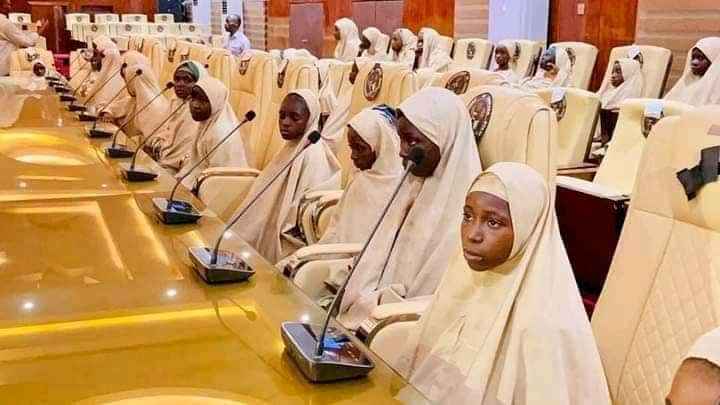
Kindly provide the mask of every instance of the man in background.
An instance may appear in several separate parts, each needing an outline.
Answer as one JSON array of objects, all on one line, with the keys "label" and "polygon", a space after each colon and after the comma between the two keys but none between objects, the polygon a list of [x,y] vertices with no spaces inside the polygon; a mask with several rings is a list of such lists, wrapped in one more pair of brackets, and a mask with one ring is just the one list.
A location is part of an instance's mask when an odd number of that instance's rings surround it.
[{"label": "man in background", "polygon": [[230,34],[225,44],[224,48],[229,50],[234,56],[239,56],[245,51],[250,49],[251,45],[248,39],[240,30],[242,24],[242,20],[240,16],[236,14],[231,14],[227,16],[225,24],[225,30]]}]

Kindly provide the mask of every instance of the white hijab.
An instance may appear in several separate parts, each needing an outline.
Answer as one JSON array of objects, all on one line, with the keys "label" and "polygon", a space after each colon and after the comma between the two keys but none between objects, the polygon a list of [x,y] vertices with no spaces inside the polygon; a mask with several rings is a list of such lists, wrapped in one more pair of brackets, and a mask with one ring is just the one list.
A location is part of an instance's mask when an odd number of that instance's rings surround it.
[{"label": "white hijab", "polygon": [[[699,40],[694,47],[689,50],[682,76],[669,92],[665,95],[664,99],[669,100],[683,102],[695,106],[720,103],[720,71],[720,37],[707,37]],[[699,49],[708,59],[712,64],[702,77],[695,76],[691,69],[692,52],[695,48]]]},{"label": "white hijab", "polygon": [[405,65],[410,69],[412,69],[416,58],[417,38],[409,29],[402,28],[395,31],[394,35],[398,33],[403,45],[401,51],[397,52],[391,49],[392,62],[401,63]]},{"label": "white hijab", "polygon": [[620,105],[624,100],[632,98],[638,98],[642,96],[644,81],[641,66],[637,60],[628,58],[620,58],[618,60],[624,81],[620,86],[616,87],[612,86],[609,79],[605,84],[598,92],[600,96],[602,108],[610,110],[619,109]]},{"label": "white hijab", "polygon": [[[161,91],[157,79],[150,62],[145,56],[135,51],[128,51],[125,55],[125,60],[128,65],[125,71],[126,84],[128,82],[128,91],[131,95],[131,99],[128,104],[127,113],[132,115],[138,108],[142,108]],[[134,127],[143,134],[143,138],[151,134],[167,117],[170,112],[170,101],[161,95],[134,117]],[[138,70],[142,70],[142,74],[138,77],[136,73]]]},{"label": "white hijab", "polygon": [[693,358],[706,360],[720,367],[720,328],[715,328],[706,333],[696,340],[684,359]]},{"label": "white hijab", "polygon": [[116,44],[106,36],[98,36],[93,39],[93,41],[99,51],[103,53],[102,64],[101,68],[93,85],[87,92],[87,98],[92,97],[91,104],[99,111],[108,105],[118,92],[123,92],[114,99],[129,97],[129,94],[123,88],[125,84],[120,72],[123,60]]},{"label": "white hijab", "polygon": [[[189,161],[182,167],[188,170],[202,159],[217,145],[240,123],[229,103],[229,91],[222,82],[210,76],[206,76],[199,80],[195,85],[204,91],[207,96],[211,106],[211,116],[205,121],[200,123],[197,136],[194,140],[194,144],[191,148]],[[242,138],[237,130],[231,137],[227,140],[197,169],[182,182],[189,188],[193,186],[198,175],[204,169],[212,167],[234,167],[245,168],[249,167],[247,162],[246,153]],[[180,172],[179,176],[184,174],[184,170]]]},{"label": "white hijab", "polygon": [[430,69],[436,72],[443,72],[449,65],[452,61],[446,50],[441,48],[441,42],[440,34],[435,30],[431,28],[423,28],[421,31],[423,38],[423,48],[419,63],[418,69]]},{"label": "white hijab", "polygon": [[321,113],[326,114],[330,114],[337,107],[337,98],[333,89],[333,84],[331,79],[330,81],[330,70],[333,60],[329,59],[318,59],[315,64],[318,69],[319,79],[321,87],[319,91],[319,99],[321,107]]},{"label": "white hijab", "polygon": [[348,328],[354,329],[367,318],[385,292],[407,298],[433,294],[455,249],[465,192],[481,169],[468,111],[460,98],[446,89],[430,87],[417,92],[400,105],[399,109],[406,118],[440,149],[441,158],[432,176],[425,178],[410,176],[403,186],[368,249],[369,254],[363,258],[349,283],[341,304],[339,321]]},{"label": "white hijab", "polygon": [[498,70],[498,67],[494,57],[493,57],[491,70],[503,76],[504,79],[510,83],[516,83],[520,80],[521,76],[515,71],[517,67],[517,62],[520,56],[521,49],[519,45],[516,41],[508,40],[503,40],[498,43],[497,48],[504,47],[507,51],[510,57],[507,70]]},{"label": "white hijab", "polygon": [[400,155],[400,142],[396,130],[395,118],[384,108],[369,108],[362,111],[349,122],[348,126],[353,128],[357,133],[375,152],[376,159],[371,168],[367,170],[360,170],[354,167],[351,179],[330,221],[326,232],[318,243],[361,243],[365,242],[392,192],[397,185],[403,171]]},{"label": "white hijab", "polygon": [[553,79],[546,77],[546,71],[539,68],[534,77],[523,80],[520,84],[521,87],[527,90],[534,90],[552,87],[566,87],[570,84],[573,71],[573,64],[569,55],[565,49],[561,47],[551,46],[551,48],[555,49],[555,65],[558,69],[558,72]]},{"label": "white hijab", "polygon": [[387,58],[387,50],[389,43],[389,37],[378,29],[374,27],[369,27],[362,31],[362,35],[370,42],[370,48],[364,51],[361,56],[370,58],[374,61],[385,61]]},{"label": "white hijab", "polygon": [[515,240],[508,260],[498,267],[482,272],[471,270],[463,256],[459,239],[455,240],[456,245],[455,256],[430,307],[410,336],[406,354],[401,359],[400,366],[412,384],[432,401],[445,404],[610,404],[609,394],[599,354],[561,238],[554,224],[554,201],[546,183],[538,173],[523,164],[504,162],[492,166],[478,178],[468,192],[480,191],[492,194],[509,203]]},{"label": "white hijab", "polygon": [[[310,146],[296,159],[288,171],[281,176],[245,214],[232,229],[235,233],[253,247],[270,262],[275,263],[298,249],[284,237],[283,233],[295,228],[297,224],[297,210],[300,200],[307,192],[321,190],[338,189],[340,185],[340,164],[321,138],[317,143]],[[310,116],[303,137],[298,140],[286,141],[282,148],[255,181],[252,188],[238,210],[243,210],[246,206],[292,158],[307,144],[309,135],[318,129],[320,109],[317,97],[312,91],[304,89],[289,92],[302,98],[310,111]]]},{"label": "white hijab", "polygon": [[334,53],[334,58],[348,63],[358,56],[360,44],[359,33],[357,26],[353,21],[347,18],[342,18],[336,21],[335,26],[340,33],[340,39],[337,44]]}]

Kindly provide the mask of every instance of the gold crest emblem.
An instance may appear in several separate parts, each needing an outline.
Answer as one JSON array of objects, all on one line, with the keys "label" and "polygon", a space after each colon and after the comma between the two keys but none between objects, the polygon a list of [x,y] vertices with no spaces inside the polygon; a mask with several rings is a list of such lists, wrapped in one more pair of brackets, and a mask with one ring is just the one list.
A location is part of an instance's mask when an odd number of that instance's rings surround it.
[{"label": "gold crest emblem", "polygon": [[286,63],[282,70],[278,73],[277,82],[278,88],[282,88],[284,84],[286,74],[288,66],[289,63]]},{"label": "gold crest emblem", "polygon": [[161,16],[161,21],[166,22],[168,21],[168,17],[166,15],[162,15],[164,16]]},{"label": "gold crest emblem", "polygon": [[170,62],[174,62],[174,57],[176,50],[175,48],[171,49],[168,49],[167,58],[169,63]]},{"label": "gold crest emblem", "polygon": [[381,65],[377,62],[369,73],[366,79],[364,89],[364,96],[368,101],[372,101],[376,100],[379,94],[382,87],[383,79],[383,71]]},{"label": "gold crest emblem", "polygon": [[18,16],[17,19],[18,17],[18,22],[22,22],[24,21],[24,17],[22,16]]},{"label": "gold crest emblem", "polygon": [[244,76],[245,75],[246,75],[251,60],[249,57],[248,59],[244,59],[239,62],[239,74]]},{"label": "gold crest emblem", "polygon": [[135,16],[134,18],[135,22],[141,22],[141,17],[139,16]]},{"label": "gold crest emblem", "polygon": [[132,26],[129,24],[125,24],[124,28],[126,32],[131,32],[132,30]]},{"label": "gold crest emblem", "polygon": [[82,17],[80,16],[76,16],[76,22],[82,22]]},{"label": "gold crest emblem", "polygon": [[196,28],[194,25],[190,25],[188,28],[190,32],[194,32]]},{"label": "gold crest emblem", "polygon": [[458,95],[466,94],[469,85],[470,79],[470,73],[467,71],[461,71],[452,75],[450,79],[446,82],[445,88],[453,92]]},{"label": "gold crest emblem", "polygon": [[91,27],[91,31],[93,32],[97,32],[98,30],[98,29],[97,25],[92,25]]},{"label": "gold crest emblem", "polygon": [[550,107],[554,110],[556,114],[557,120],[559,122],[562,120],[565,115],[567,107],[567,100],[566,96],[562,95],[564,96],[558,101],[550,103]]},{"label": "gold crest emblem", "polygon": [[482,93],[472,99],[468,106],[468,110],[471,118],[473,132],[477,143],[480,142],[485,133],[492,115],[493,105],[493,99],[491,93]]},{"label": "gold crest emblem", "polygon": [[164,32],[164,27],[162,26],[158,26],[157,28],[157,32]]},{"label": "gold crest emblem", "polygon": [[655,124],[665,117],[663,112],[661,112],[660,118],[656,117],[645,116],[643,117],[642,126],[642,133],[645,138],[647,138]]},{"label": "gold crest emblem", "polygon": [[476,46],[474,42],[470,42],[467,46],[466,52],[466,56],[468,60],[473,60],[476,54]]}]

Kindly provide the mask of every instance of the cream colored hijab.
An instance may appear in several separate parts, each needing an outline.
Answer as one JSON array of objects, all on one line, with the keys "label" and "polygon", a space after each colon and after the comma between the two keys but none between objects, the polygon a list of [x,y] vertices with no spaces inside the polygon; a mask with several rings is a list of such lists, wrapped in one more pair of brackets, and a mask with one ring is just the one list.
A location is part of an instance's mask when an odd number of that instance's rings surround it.
[{"label": "cream colored hijab", "polygon": [[451,59],[445,50],[441,49],[441,42],[440,34],[435,30],[431,28],[424,28],[421,30],[423,38],[423,49],[419,64],[418,69],[431,69],[436,72],[441,72],[445,70],[451,62]]},{"label": "cream colored hijab", "polygon": [[693,358],[706,360],[720,367],[720,328],[716,328],[706,333],[696,340],[684,359]]},{"label": "cream colored hijab", "polygon": [[[145,56],[135,51],[128,51],[125,55],[125,59],[128,65],[125,71],[125,77],[128,84],[128,91],[131,95],[130,105],[127,109],[128,113],[134,113],[138,108],[142,108],[161,91],[157,79],[150,62]],[[162,96],[157,98],[141,112],[134,117],[134,126],[143,134],[143,138],[151,134],[167,117],[170,112],[170,103],[168,99]],[[140,77],[136,74],[138,70],[142,70]]]},{"label": "cream colored hijab", "polygon": [[365,38],[367,38],[370,43],[370,48],[362,52],[362,56],[370,58],[374,61],[385,61],[387,58],[387,50],[389,43],[389,37],[383,33],[378,29],[374,27],[367,27],[362,33]]},{"label": "cream colored hijab", "polygon": [[468,111],[460,98],[446,89],[430,87],[417,92],[400,105],[399,109],[406,118],[440,149],[441,158],[432,176],[424,179],[410,175],[399,192],[398,197],[386,216],[368,250],[369,254],[360,261],[359,266],[349,283],[341,304],[339,319],[342,324],[354,330],[368,316],[385,293],[407,298],[433,294],[455,249],[465,192],[481,169]]},{"label": "cream colored hijab", "polygon": [[358,56],[360,44],[359,33],[357,26],[353,21],[347,18],[342,18],[336,21],[335,25],[340,33],[340,39],[337,44],[334,53],[334,58],[348,63]]},{"label": "cream colored hijab", "polygon": [[[664,99],[683,102],[690,105],[697,106],[720,103],[720,72],[720,37],[708,37],[699,40],[695,45],[688,53],[684,70],[682,75],[678,81],[669,92],[665,95]],[[711,66],[701,78],[693,74],[691,69],[692,51],[695,48],[699,49],[711,62]]]},{"label": "cream colored hijab", "polygon": [[558,72],[553,79],[546,77],[547,72],[539,68],[534,77],[521,81],[520,86],[527,90],[534,90],[551,87],[566,87],[570,84],[573,71],[573,64],[570,57],[565,49],[561,47],[553,47],[555,50],[555,64],[558,68]]},{"label": "cream colored hijab", "polygon": [[414,386],[432,401],[447,404],[611,404],[606,381],[594,339],[561,238],[554,223],[554,201],[545,181],[533,170],[523,164],[504,162],[492,166],[476,180],[468,193],[476,191],[487,192],[507,201],[512,215],[514,241],[509,260],[497,268],[482,272],[473,271],[466,263],[457,238],[454,258],[429,308],[410,337],[407,352],[401,359],[399,367]]},{"label": "cream colored hijab", "polygon": [[[182,166],[187,169],[195,165],[228,135],[240,123],[229,103],[229,91],[222,82],[210,76],[206,76],[198,81],[195,85],[204,91],[207,96],[211,106],[211,116],[199,125],[198,134],[191,149],[190,160]],[[204,169],[212,167],[237,167],[244,168],[248,167],[245,148],[241,137],[237,131],[216,150],[212,154],[201,166],[182,182],[189,188],[193,186],[198,175]]]},{"label": "cream colored hijab", "polygon": [[408,29],[402,28],[395,31],[394,35],[398,34],[402,42],[403,46],[400,52],[396,52],[392,49],[390,50],[393,62],[405,64],[410,69],[412,69],[415,61],[416,56],[415,52],[417,47],[417,37]]},{"label": "cream colored hijab", "polygon": [[98,111],[108,105],[116,94],[122,90],[122,92],[117,98],[125,98],[130,97],[126,90],[123,90],[125,84],[123,79],[119,72],[121,68],[123,60],[116,44],[108,38],[104,36],[98,36],[93,39],[93,41],[99,51],[103,53],[102,65],[95,82],[90,88],[87,93],[88,97],[93,97],[90,104],[94,106]]},{"label": "cream colored hijab", "polygon": [[[270,262],[276,263],[299,248],[282,235],[297,226],[297,206],[304,195],[311,191],[338,189],[340,185],[340,164],[321,138],[317,143],[307,147],[291,166],[263,195],[245,214],[233,228],[234,232],[253,247]],[[311,91],[304,89],[291,92],[304,100],[310,112],[310,116],[303,136],[300,140],[287,141],[255,181],[244,202],[240,205],[238,212],[242,210],[299,151],[307,144],[309,135],[318,129],[320,114],[320,106],[316,95]]]},{"label": "cream colored hijab", "polygon": [[398,183],[403,171],[401,159],[399,155],[400,149],[395,119],[386,107],[364,109],[350,121],[348,126],[353,128],[357,133],[375,152],[376,160],[371,168],[363,171],[353,167],[351,179],[330,221],[326,232],[318,243],[363,243],[369,235],[373,226]]},{"label": "cream colored hijab", "polygon": [[636,60],[628,58],[622,58],[617,61],[620,66],[624,81],[619,87],[613,87],[609,79],[605,84],[598,92],[601,98],[601,105],[603,109],[619,109],[622,102],[627,99],[634,98],[638,98],[642,96],[644,81],[640,63]]}]

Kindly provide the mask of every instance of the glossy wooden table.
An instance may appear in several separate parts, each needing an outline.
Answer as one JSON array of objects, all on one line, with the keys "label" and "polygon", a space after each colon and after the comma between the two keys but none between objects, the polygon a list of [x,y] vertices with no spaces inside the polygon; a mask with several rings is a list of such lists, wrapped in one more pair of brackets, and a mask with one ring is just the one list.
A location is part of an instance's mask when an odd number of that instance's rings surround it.
[{"label": "glossy wooden table", "polygon": [[[323,312],[233,233],[226,233],[223,247],[241,253],[258,272],[247,283],[222,286],[207,286],[192,272],[186,248],[211,244],[225,225],[208,210],[197,225],[165,226],[156,219],[150,200],[153,196],[166,195],[173,184],[172,177],[163,173],[156,182],[129,185],[118,178],[116,162],[107,160],[100,150],[104,142],[85,139],[81,125],[23,127],[23,119],[13,128],[0,131],[0,227],[0,404],[79,403],[256,404],[394,403],[399,390],[413,390],[380,360],[368,379],[321,385],[308,384],[285,353],[280,334],[280,323],[289,319],[320,323]],[[142,156],[143,164],[150,164],[148,157]],[[192,198],[184,189],[182,198]]]}]

